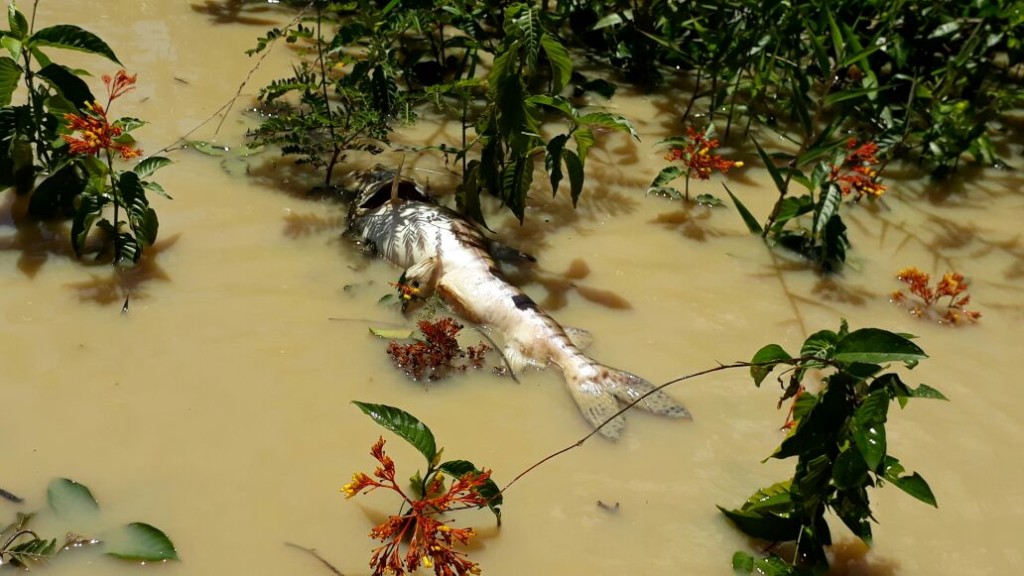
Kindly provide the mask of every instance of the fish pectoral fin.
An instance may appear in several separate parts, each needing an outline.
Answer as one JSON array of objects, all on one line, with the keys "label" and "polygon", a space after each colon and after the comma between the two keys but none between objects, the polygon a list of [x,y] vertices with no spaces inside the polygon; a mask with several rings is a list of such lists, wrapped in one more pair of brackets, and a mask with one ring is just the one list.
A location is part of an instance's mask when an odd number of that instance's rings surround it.
[{"label": "fish pectoral fin", "polygon": [[434,280],[438,270],[439,259],[435,256],[431,256],[417,262],[405,270],[400,281],[418,288],[421,296],[426,297],[433,291]]},{"label": "fish pectoral fin", "polygon": [[563,329],[573,345],[580,350],[584,350],[590,346],[593,342],[594,338],[591,332],[585,329],[575,327],[563,326]]},{"label": "fish pectoral fin", "polygon": [[545,368],[546,364],[538,361],[524,352],[521,346],[515,342],[509,342],[503,347],[502,354],[512,372],[517,374],[529,367],[541,369]]},{"label": "fish pectoral fin", "polygon": [[619,402],[629,403],[649,393],[637,406],[653,413],[671,417],[692,418],[688,410],[662,391],[655,391],[654,385],[634,374],[597,364],[593,364],[579,371],[566,371],[566,378],[570,392],[585,419],[605,437],[617,441],[626,425],[624,415],[616,415],[620,408]]}]

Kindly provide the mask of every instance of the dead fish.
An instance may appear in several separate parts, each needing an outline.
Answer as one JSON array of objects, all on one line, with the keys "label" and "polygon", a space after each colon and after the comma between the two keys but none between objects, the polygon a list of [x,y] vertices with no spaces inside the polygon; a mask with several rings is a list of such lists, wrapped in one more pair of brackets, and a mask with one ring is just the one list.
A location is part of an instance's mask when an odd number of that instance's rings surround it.
[{"label": "dead fish", "polygon": [[[379,169],[351,175],[356,192],[355,200],[349,205],[349,232],[382,257],[405,270],[405,282],[416,285],[424,295],[435,291],[454,311],[466,320],[498,332],[504,339],[504,353],[512,369],[517,372],[527,366],[542,367],[552,363],[560,367],[570,393],[587,421],[596,428],[619,412],[619,402],[628,403],[653,390],[655,385],[636,375],[600,364],[580,351],[563,328],[524,293],[504,280],[489,249],[489,241],[476,226],[455,212],[437,204],[431,195],[414,181],[402,178],[394,171]],[[655,391],[637,405],[653,413],[678,418],[690,418],[690,412],[664,392]],[[601,434],[611,439],[619,438],[625,425],[625,418],[620,414],[600,429]]]}]

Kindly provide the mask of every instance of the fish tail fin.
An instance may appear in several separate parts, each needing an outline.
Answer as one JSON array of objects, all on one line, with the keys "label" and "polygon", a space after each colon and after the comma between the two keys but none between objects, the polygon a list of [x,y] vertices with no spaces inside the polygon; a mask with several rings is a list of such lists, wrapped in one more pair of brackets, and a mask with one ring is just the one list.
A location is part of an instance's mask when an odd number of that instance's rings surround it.
[{"label": "fish tail fin", "polygon": [[605,437],[614,440],[619,438],[625,425],[624,415],[614,416],[620,409],[620,403],[627,404],[643,397],[635,406],[653,413],[664,416],[689,419],[693,417],[686,408],[646,380],[634,374],[592,362],[575,369],[565,370],[565,376],[571,394],[583,415]]}]

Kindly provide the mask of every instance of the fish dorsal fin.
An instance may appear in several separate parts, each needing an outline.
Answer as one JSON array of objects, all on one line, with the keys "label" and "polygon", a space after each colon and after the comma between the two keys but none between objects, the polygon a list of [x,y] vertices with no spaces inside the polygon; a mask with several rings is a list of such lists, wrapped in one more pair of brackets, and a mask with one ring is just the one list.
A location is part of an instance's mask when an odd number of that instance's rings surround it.
[{"label": "fish dorsal fin", "polygon": [[570,340],[575,347],[581,350],[585,350],[593,343],[594,339],[592,333],[586,329],[575,327],[565,326],[563,329]]}]

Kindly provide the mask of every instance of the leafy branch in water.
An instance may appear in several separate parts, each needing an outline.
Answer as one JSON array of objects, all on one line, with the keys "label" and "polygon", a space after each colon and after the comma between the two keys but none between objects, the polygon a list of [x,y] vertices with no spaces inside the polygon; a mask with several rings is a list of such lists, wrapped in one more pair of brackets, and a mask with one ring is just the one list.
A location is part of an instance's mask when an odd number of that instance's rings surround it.
[{"label": "leafy branch in water", "polygon": [[[146,523],[134,522],[104,534],[103,540],[90,538],[68,533],[63,543],[59,547],[56,538],[42,538],[27,526],[35,515],[18,513],[15,521],[0,530],[0,567],[6,565],[27,570],[42,566],[61,553],[85,547],[99,547],[108,555],[119,559],[137,562],[155,562],[179,559],[172,541],[160,530]],[[48,508],[59,517],[79,521],[97,516],[99,512],[99,505],[88,488],[82,484],[59,477],[50,483],[47,492]]]},{"label": "leafy branch in water", "polygon": [[437,448],[433,434],[428,427],[409,413],[394,407],[357,401],[353,403],[376,422],[405,440],[425,457],[427,466],[423,473],[418,472],[411,478],[411,486],[404,490],[397,481],[395,463],[384,451],[385,440],[381,437],[373,446],[370,453],[379,464],[372,475],[356,472],[351,483],[341,488],[348,498],[382,489],[397,494],[401,500],[400,511],[371,530],[370,537],[384,543],[374,551],[369,564],[375,576],[390,574],[398,576],[415,573],[419,567],[432,568],[437,576],[479,574],[480,568],[463,553],[453,549],[456,543],[464,545],[476,534],[472,528],[454,528],[450,521],[437,517],[454,509],[489,507],[500,524],[500,508],[503,499],[488,470],[482,470],[466,460],[441,461],[442,449]]},{"label": "leafy branch in water", "polygon": [[[936,506],[936,500],[926,481],[918,473],[908,474],[898,459],[889,453],[885,430],[890,402],[896,401],[902,409],[911,398],[946,398],[935,389],[923,384],[912,389],[896,373],[884,371],[887,363],[900,362],[910,369],[927,357],[919,347],[904,336],[871,327],[850,332],[844,320],[838,332],[824,330],[808,336],[796,358],[775,343],[762,348],[752,357],[750,374],[758,387],[776,367],[784,367],[789,381],[778,380],[784,391],[779,403],[792,398],[794,426],[770,458],[798,458],[793,477],[758,490],[738,509],[719,508],[745,535],[775,543],[794,543],[792,553],[784,558],[779,552],[761,560],[741,551],[734,556],[734,567],[745,573],[802,574],[822,574],[829,568],[824,548],[832,544],[832,535],[824,515],[831,510],[855,535],[869,545],[873,537],[869,520],[874,520],[867,489],[889,483],[927,504]],[[819,391],[806,391],[802,382],[813,371],[824,373]]]}]

